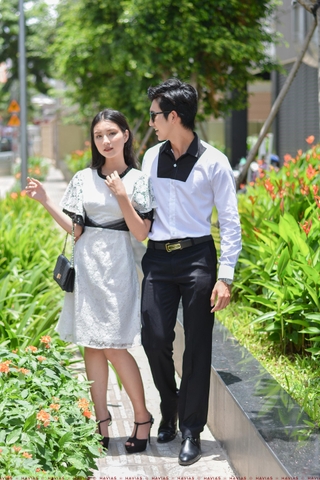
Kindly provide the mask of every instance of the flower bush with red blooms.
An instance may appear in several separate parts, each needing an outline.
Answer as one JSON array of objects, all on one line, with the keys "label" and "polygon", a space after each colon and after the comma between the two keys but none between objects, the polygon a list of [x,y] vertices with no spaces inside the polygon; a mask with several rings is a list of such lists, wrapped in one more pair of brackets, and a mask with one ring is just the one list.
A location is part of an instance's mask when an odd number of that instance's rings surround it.
[{"label": "flower bush with red blooms", "polygon": [[65,162],[67,166],[69,171],[73,174],[89,166],[91,162],[91,151],[90,142],[86,141],[85,144],[85,148],[82,150],[76,150],[74,151],[70,154],[65,157]]},{"label": "flower bush with red blooms", "polygon": [[53,342],[50,336],[45,335],[40,338],[39,346],[32,345],[12,351],[0,346],[0,477],[17,477],[48,478],[57,477],[66,479],[87,478],[96,467],[96,459],[102,455],[100,435],[96,434],[96,423],[93,418],[92,404],[88,397],[88,382],[76,376],[71,367],[71,354],[66,352],[65,346],[60,343]]},{"label": "flower bush with red blooms", "polygon": [[320,145],[313,145],[314,137],[310,136],[305,140],[311,147],[305,152],[299,150],[295,156],[285,155],[283,165],[279,170],[261,170],[257,181],[252,185],[247,187],[247,193],[239,195],[239,209],[241,217],[243,249],[239,259],[237,280],[235,284],[239,296],[243,303],[242,307],[253,316],[253,324],[272,342],[281,346],[283,352],[318,355],[320,354],[320,177]]},{"label": "flower bush with red blooms", "polygon": [[[40,181],[44,181],[48,174],[50,164],[50,160],[42,157],[37,156],[28,157],[28,176],[38,179]],[[14,165],[14,176],[16,181],[12,189],[13,192],[19,192],[21,188],[21,164],[19,163]]]}]

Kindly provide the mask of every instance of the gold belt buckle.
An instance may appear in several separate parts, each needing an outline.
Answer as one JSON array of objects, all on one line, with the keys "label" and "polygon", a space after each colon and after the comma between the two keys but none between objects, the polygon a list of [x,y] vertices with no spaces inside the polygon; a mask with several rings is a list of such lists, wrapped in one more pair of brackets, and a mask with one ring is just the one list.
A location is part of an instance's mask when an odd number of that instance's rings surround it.
[{"label": "gold belt buckle", "polygon": [[182,247],[180,243],[180,242],[176,243],[166,243],[165,245],[166,251],[170,253],[171,252],[175,250],[179,250],[183,248]]}]

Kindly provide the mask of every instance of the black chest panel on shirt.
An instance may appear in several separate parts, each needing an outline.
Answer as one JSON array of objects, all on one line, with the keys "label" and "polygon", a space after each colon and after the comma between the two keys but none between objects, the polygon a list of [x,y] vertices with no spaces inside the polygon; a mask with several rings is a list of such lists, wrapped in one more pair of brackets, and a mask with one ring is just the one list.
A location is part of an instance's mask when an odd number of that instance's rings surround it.
[{"label": "black chest panel on shirt", "polygon": [[179,181],[186,182],[194,166],[200,157],[205,151],[206,149],[200,142],[197,137],[193,141],[185,154],[183,154],[177,161],[175,158],[171,148],[170,142],[167,142],[160,148],[159,153],[157,175],[158,178],[170,178]]}]

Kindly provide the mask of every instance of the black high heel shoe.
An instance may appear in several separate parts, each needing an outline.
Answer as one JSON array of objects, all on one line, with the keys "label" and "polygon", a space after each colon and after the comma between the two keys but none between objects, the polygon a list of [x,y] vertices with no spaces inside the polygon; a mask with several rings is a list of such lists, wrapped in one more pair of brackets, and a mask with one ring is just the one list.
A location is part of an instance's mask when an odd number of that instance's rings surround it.
[{"label": "black high heel shoe", "polygon": [[[98,427],[99,433],[102,437],[101,431],[100,424],[105,422],[108,421],[109,421],[108,427],[109,426],[112,424],[112,417],[110,413],[111,412],[107,412],[109,413],[109,417],[104,420],[102,420],[98,421]],[[109,440],[111,439],[108,437],[104,437],[104,435],[101,441],[102,445],[104,449],[108,450]]]},{"label": "black high heel shoe", "polygon": [[[151,428],[154,422],[153,416],[151,414],[150,416],[150,420],[142,423],[134,422],[136,426],[134,436],[128,438],[127,443],[130,443],[134,445],[126,445],[125,443],[125,447],[128,453],[137,453],[142,452],[146,449],[148,440],[150,445],[150,434]],[[149,424],[150,422],[150,428],[149,432],[148,437],[147,439],[138,439],[137,437],[138,427],[141,425]]]}]

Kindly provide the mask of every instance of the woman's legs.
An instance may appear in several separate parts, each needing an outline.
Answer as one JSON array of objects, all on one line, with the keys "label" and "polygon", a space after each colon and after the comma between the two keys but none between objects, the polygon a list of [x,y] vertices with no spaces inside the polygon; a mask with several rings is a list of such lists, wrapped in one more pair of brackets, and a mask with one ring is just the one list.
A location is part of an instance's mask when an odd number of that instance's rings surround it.
[{"label": "woman's legs", "polygon": [[[108,365],[104,350],[102,350],[85,347],[85,352],[84,356],[87,378],[89,381],[93,382],[90,387],[92,400],[94,404],[96,420],[105,420],[110,416],[107,407],[107,396],[108,374]],[[100,424],[100,431],[103,437],[108,437],[108,428],[109,422],[105,422]]]},{"label": "woman's legs", "polygon": [[[133,407],[135,422],[141,423],[148,422],[151,416],[146,407],[145,402],[144,389],[139,369],[135,360],[131,354],[127,350],[121,349],[106,349],[104,351],[107,358],[113,364],[130,399]],[[152,424],[148,423],[147,424],[139,426],[137,433],[137,439],[147,439]],[[134,426],[133,435],[135,432],[135,428]]]}]

